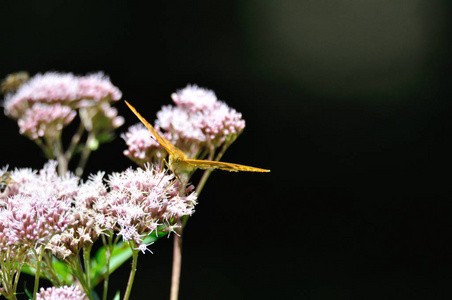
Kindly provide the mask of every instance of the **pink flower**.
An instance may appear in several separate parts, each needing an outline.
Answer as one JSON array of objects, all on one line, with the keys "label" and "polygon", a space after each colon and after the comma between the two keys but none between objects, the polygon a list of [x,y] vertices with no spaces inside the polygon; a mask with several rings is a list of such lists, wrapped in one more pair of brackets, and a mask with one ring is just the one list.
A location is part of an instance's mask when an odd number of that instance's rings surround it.
[{"label": "pink flower", "polygon": [[[163,129],[166,135],[172,138],[167,138],[179,148],[190,158],[197,158],[201,159],[222,145],[227,141],[233,141],[243,130],[246,122],[242,119],[242,115],[235,110],[227,106],[224,102],[218,101],[213,91],[199,87],[195,85],[188,85],[187,87],[172,94],[172,98],[177,106],[163,106],[161,110],[157,113],[156,130]],[[139,138],[137,134],[131,134],[139,131],[136,129],[129,129],[129,134],[124,135],[128,148],[124,153],[136,161],[145,157],[156,157],[152,155],[157,149],[153,142],[145,142],[144,138]],[[145,136],[145,133],[140,131],[140,136]],[[141,131],[145,127],[139,127]]]},{"label": "pink flower", "polygon": [[76,112],[67,106],[63,106],[60,104],[51,105],[36,103],[29,109],[25,113],[22,118],[17,121],[20,129],[20,133],[28,136],[32,139],[36,139],[44,137],[52,137],[57,134],[75,118]]},{"label": "pink flower", "polygon": [[215,106],[217,102],[217,98],[214,92],[211,90],[200,88],[196,85],[187,85],[187,87],[172,94],[171,97],[176,105],[187,111],[194,112],[207,110],[211,110]]},{"label": "pink flower", "polygon": [[7,220],[11,236],[10,241],[14,241],[15,244],[27,245],[30,247],[35,247],[41,245],[46,244],[54,234],[63,232],[72,222],[70,207],[70,201],[66,201],[58,200],[56,195],[52,190],[47,193],[38,193],[32,196],[20,195],[16,195],[9,197],[6,209],[11,213],[7,215]]},{"label": "pink flower", "polygon": [[100,102],[101,100],[116,101],[120,99],[122,95],[121,91],[117,87],[113,86],[109,79],[101,72],[81,77],[68,73],[48,72],[44,74],[38,74],[32,77],[29,81],[22,85],[16,93],[7,96],[4,104],[6,114],[16,119],[20,119],[27,109],[33,106],[34,103],[44,103],[53,104],[58,103],[72,107],[83,106],[82,101],[91,101]]},{"label": "pink flower", "polygon": [[42,288],[41,288],[39,293],[36,294],[36,299],[39,300],[84,300],[85,296],[85,295],[78,287],[74,286],[65,286],[61,287],[50,287],[46,289]]},{"label": "pink flower", "polygon": [[176,140],[183,139],[193,142],[205,142],[206,138],[199,126],[199,122],[195,121],[201,115],[197,113],[190,113],[190,111],[178,106],[172,106],[168,105],[163,107],[157,114],[156,125],[170,133],[174,136]]},{"label": "pink flower", "polygon": [[11,181],[8,196],[6,200],[6,206],[0,210],[0,223],[2,223],[2,234],[7,234],[7,245],[26,245],[29,247],[35,247],[47,243],[53,235],[61,233],[69,226],[73,224],[73,219],[71,205],[73,198],[77,191],[79,179],[69,174],[63,177],[56,176],[56,163],[52,161],[44,166],[39,175],[27,169],[15,170],[11,173]]},{"label": "pink flower", "polygon": [[246,122],[242,119],[242,115],[235,110],[227,106],[224,102],[218,101],[213,91],[188,85],[187,87],[172,95],[172,97],[177,106],[165,106],[157,114],[156,124],[178,138],[178,142],[183,150],[183,143],[190,144],[196,143],[200,144],[205,143],[214,147],[218,147],[226,141],[239,135],[243,130]]},{"label": "pink flower", "polygon": [[160,144],[156,140],[152,138],[150,132],[142,123],[131,126],[125,134],[121,134],[121,136],[125,141],[128,147],[129,148],[122,153],[126,156],[141,166],[143,166],[147,162],[152,162],[156,163],[164,158],[166,154],[166,152]]},{"label": "pink flower", "polygon": [[[101,72],[84,76],[76,76],[71,73],[48,72],[44,74],[37,74],[19,88],[16,93],[8,93],[5,97],[5,114],[17,120],[21,133],[38,143],[48,157],[57,157],[61,160],[64,151],[62,147],[62,129],[70,123],[78,115],[81,122],[79,129],[75,134],[68,148],[73,153],[66,153],[67,157],[72,158],[77,147],[74,143],[79,143],[86,138],[86,142],[91,144],[84,149],[94,150],[98,144],[109,141],[114,137],[114,130],[124,124],[124,118],[118,115],[118,111],[110,105],[112,101],[118,101],[122,95],[121,91],[110,82],[109,78]],[[82,172],[81,168],[76,172]]]},{"label": "pink flower", "polygon": [[48,72],[44,74],[38,74],[32,77],[29,81],[22,85],[16,93],[7,97],[4,103],[6,114],[16,119],[20,118],[23,113],[36,102],[47,103],[57,103],[69,105],[78,99],[79,83],[77,77],[70,73]]},{"label": "pink flower", "polygon": [[92,99],[97,101],[108,98],[114,101],[120,100],[122,96],[122,92],[110,82],[109,78],[102,72],[97,72],[99,73],[90,74],[79,78],[78,98],[83,99]]},{"label": "pink flower", "polygon": [[109,217],[105,207],[98,205],[104,203],[108,192],[103,183],[104,172],[100,172],[95,175],[91,175],[87,181],[79,186],[75,197],[73,213],[75,224],[70,228],[61,233],[54,236],[46,248],[50,250],[54,255],[61,259],[65,259],[70,256],[77,255],[85,245],[91,245],[96,241],[99,236],[107,231],[111,232],[114,228],[114,221]]},{"label": "pink flower", "polygon": [[129,169],[121,173],[114,173],[110,175],[108,183],[111,190],[106,200],[107,208],[111,215],[116,221],[119,228],[119,233],[125,241],[134,241],[137,245],[141,245],[144,237],[155,231],[165,231],[172,230],[174,224],[184,215],[191,215],[194,211],[194,207],[196,203],[197,197],[194,192],[189,192],[185,195],[179,195],[180,187],[174,183],[174,175],[169,175],[164,171],[159,171],[148,166],[144,169],[139,169],[135,170]]}]

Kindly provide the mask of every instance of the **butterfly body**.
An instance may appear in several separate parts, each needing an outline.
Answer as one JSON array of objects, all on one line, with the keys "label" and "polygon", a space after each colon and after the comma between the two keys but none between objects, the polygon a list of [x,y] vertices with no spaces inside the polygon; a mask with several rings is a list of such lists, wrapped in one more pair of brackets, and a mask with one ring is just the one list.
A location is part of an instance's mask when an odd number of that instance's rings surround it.
[{"label": "butterfly body", "polygon": [[183,177],[198,168],[203,169],[219,169],[232,172],[244,171],[253,172],[270,172],[270,170],[248,166],[232,163],[205,160],[189,159],[185,154],[185,153],[175,146],[169,141],[158,133],[152,125],[148,122],[137,112],[135,108],[126,101],[125,102],[132,111],[148,129],[159,143],[165,148],[169,155],[168,164],[169,169],[178,176],[185,175]]}]

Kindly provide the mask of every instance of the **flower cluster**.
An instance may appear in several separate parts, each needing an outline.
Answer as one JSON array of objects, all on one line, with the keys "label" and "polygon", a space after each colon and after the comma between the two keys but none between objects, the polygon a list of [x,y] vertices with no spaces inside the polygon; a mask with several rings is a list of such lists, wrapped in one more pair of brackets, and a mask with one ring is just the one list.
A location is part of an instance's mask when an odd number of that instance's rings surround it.
[{"label": "flower cluster", "polygon": [[[73,120],[78,110],[90,108],[89,118],[96,117],[103,119],[101,130],[112,130],[124,124],[123,118],[118,116],[116,110],[109,105],[113,101],[118,101],[122,95],[121,91],[111,83],[109,79],[101,72],[84,76],[76,76],[71,73],[48,72],[43,74],[37,74],[24,84],[14,93],[6,93],[4,104],[6,114],[17,120],[21,133],[26,135],[32,139],[47,137],[55,134],[55,128],[59,131]],[[94,122],[90,119],[89,123]]]},{"label": "flower cluster", "polygon": [[0,211],[1,235],[2,237],[0,247],[4,249],[9,246],[28,246],[30,249],[41,245],[45,245],[54,235],[65,231],[67,227],[72,225],[74,221],[72,214],[71,205],[78,186],[78,179],[69,173],[63,177],[57,176],[56,169],[56,163],[52,161],[46,164],[39,174],[28,169],[14,170],[11,174],[11,180],[8,189],[2,197],[7,199],[2,199],[4,206]]},{"label": "flower cluster", "polygon": [[65,286],[61,287],[50,287],[46,289],[42,288],[41,287],[40,292],[36,294],[36,299],[39,300],[81,300],[85,299],[85,295],[78,287],[74,286]]},{"label": "flower cluster", "polygon": [[[128,147],[129,148],[124,151],[124,155],[128,157],[134,161],[139,165],[144,166],[146,162],[156,163],[162,160],[165,156],[166,152],[156,140],[152,138],[149,131],[143,124],[139,123],[131,126],[125,134],[121,134],[121,137],[125,140]],[[162,134],[167,138],[168,138],[168,134]]]},{"label": "flower cluster", "polygon": [[186,188],[181,194],[180,191],[184,188],[174,181],[174,176],[156,168],[147,165],[145,169],[139,169],[135,170],[129,169],[123,172],[110,175],[108,181],[110,192],[107,197],[102,198],[96,205],[97,209],[115,221],[115,225],[118,229],[119,233],[125,241],[133,241],[143,251],[146,247],[142,243],[144,237],[154,232],[167,232],[174,231],[178,221],[183,215],[191,215],[194,211],[194,207],[196,203],[197,197],[195,193],[191,191],[193,187]]},{"label": "flower cluster", "polygon": [[33,107],[27,110],[21,119],[18,120],[18,124],[20,129],[20,133],[28,136],[32,139],[36,139],[43,137],[47,134],[57,134],[76,117],[76,112],[69,107],[58,104],[54,105],[50,105],[41,103],[36,103]]},{"label": "flower cluster", "polygon": [[163,171],[148,166],[144,169],[133,170],[129,169],[120,173],[114,173],[108,176],[107,185],[103,184],[105,173],[101,172],[92,176],[78,187],[77,192],[74,196],[73,226],[53,237],[46,247],[61,260],[78,254],[84,246],[93,244],[101,234],[111,235],[115,231],[125,241],[133,241],[139,249],[144,251],[146,247],[143,243],[143,238],[152,233],[162,233],[174,231],[178,221],[183,215],[192,215],[197,198],[196,194],[192,191],[193,187],[181,187],[179,182],[174,182],[174,176]]},{"label": "flower cluster", "polygon": [[58,176],[56,172],[57,163],[50,160],[38,174],[30,169],[17,169],[11,172],[11,182],[6,192],[2,195],[5,208],[0,210],[0,247],[16,244],[24,244],[32,246],[45,244],[46,248],[62,259],[79,253],[83,246],[94,243],[101,233],[109,234],[115,231],[126,241],[133,241],[140,246],[144,236],[156,231],[165,232],[172,231],[180,217],[193,214],[197,198],[191,187],[180,193],[183,188],[174,182],[174,176],[165,172],[148,166],[144,169],[129,169],[121,173],[114,173],[107,179],[108,187],[104,183],[104,173],[93,174],[86,183],[78,184],[79,179],[69,173],[62,177]]},{"label": "flower cluster", "polygon": [[82,250],[84,246],[89,246],[93,244],[102,233],[108,234],[114,230],[112,224],[114,221],[107,215],[95,208],[96,203],[104,199],[109,194],[103,183],[104,172],[100,172],[96,175],[91,175],[87,181],[79,186],[77,194],[74,201],[74,218],[76,224],[62,233],[54,236],[47,247],[55,256],[61,259],[65,259],[76,255]]},{"label": "flower cluster", "polygon": [[[198,87],[197,85],[189,85],[171,96],[176,106],[164,106],[157,114],[156,126],[155,127],[157,131],[164,130],[167,138],[172,142],[191,158],[202,158],[225,143],[235,139],[243,130],[245,126],[245,122],[242,118],[241,114],[229,107],[223,102],[218,100],[214,92],[210,90]],[[128,149],[124,151],[125,155],[139,164],[146,160],[152,160],[152,154],[158,146],[149,137],[150,133],[145,134],[144,127],[130,127],[128,132],[122,137],[128,145]]]}]

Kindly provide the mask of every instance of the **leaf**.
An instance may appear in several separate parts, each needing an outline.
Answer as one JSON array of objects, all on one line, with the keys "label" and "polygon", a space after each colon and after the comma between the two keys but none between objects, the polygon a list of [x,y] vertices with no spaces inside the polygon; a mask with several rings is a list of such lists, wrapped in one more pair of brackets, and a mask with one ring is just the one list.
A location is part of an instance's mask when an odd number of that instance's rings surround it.
[{"label": "leaf", "polygon": [[120,291],[117,291],[114,298],[112,299],[115,300],[119,300],[120,298]]},{"label": "leaf", "polygon": [[72,274],[71,270],[68,265],[54,257],[52,259],[52,266],[55,271],[61,280],[63,280],[66,285],[71,285],[74,281],[74,277]]},{"label": "leaf", "polygon": [[[100,283],[105,278],[107,274],[106,259],[106,250],[104,245],[97,251],[95,255],[91,260],[91,279],[93,287]],[[132,251],[128,243],[122,242],[118,242],[114,247],[112,255],[110,261],[110,274],[111,274],[129,259],[130,259],[132,255]],[[148,244],[154,242],[167,234],[165,233],[158,236],[154,233],[144,239],[143,243]]]}]

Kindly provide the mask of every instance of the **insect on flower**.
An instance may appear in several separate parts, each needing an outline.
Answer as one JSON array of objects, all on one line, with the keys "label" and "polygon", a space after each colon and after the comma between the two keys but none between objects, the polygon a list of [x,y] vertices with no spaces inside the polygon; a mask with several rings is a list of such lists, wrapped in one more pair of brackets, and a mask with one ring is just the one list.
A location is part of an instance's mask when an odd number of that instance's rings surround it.
[{"label": "insect on flower", "polygon": [[11,176],[10,172],[6,171],[1,175],[0,180],[0,190],[2,194],[6,189],[11,180]]},{"label": "insect on flower", "polygon": [[157,140],[165,149],[169,153],[168,166],[171,171],[177,175],[180,175],[184,173],[189,173],[198,168],[203,169],[218,169],[233,172],[243,171],[254,172],[270,172],[270,170],[248,166],[232,163],[205,160],[189,159],[185,154],[185,153],[175,146],[169,141],[158,133],[152,125],[148,122],[137,112],[135,108],[126,101],[125,102],[126,104],[139,119],[148,129]]},{"label": "insect on flower", "polygon": [[19,72],[10,74],[5,78],[1,84],[1,92],[4,93],[14,92],[19,89],[21,85],[29,80],[29,75],[26,71],[23,71]]}]

